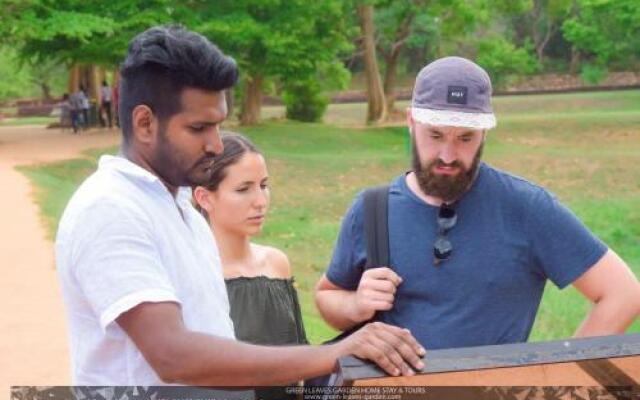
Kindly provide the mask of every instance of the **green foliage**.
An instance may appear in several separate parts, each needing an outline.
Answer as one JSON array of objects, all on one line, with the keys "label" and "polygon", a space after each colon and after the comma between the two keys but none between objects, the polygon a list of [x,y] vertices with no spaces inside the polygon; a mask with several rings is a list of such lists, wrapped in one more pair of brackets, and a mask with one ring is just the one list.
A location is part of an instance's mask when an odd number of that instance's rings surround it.
[{"label": "green foliage", "polygon": [[533,1],[529,0],[489,0],[486,5],[490,7],[497,12],[504,15],[518,15],[526,13],[531,11],[533,7]]},{"label": "green foliage", "polygon": [[331,89],[345,89],[350,78],[349,72],[341,63],[335,62],[330,64],[322,64],[318,66],[318,72],[314,77],[302,80],[298,79],[285,79],[283,84],[284,88],[282,98],[286,108],[285,114],[288,119],[306,122],[316,122],[321,120],[329,102],[329,98],[326,92]]},{"label": "green foliage", "polygon": [[[498,36],[511,43],[517,48],[523,48],[537,60],[538,64],[536,68],[541,71],[556,72],[565,72],[570,62],[571,54],[571,46],[562,36],[560,29],[563,23],[569,16],[572,11],[573,0],[478,0],[479,5],[473,8],[480,11],[477,24],[478,30],[473,34],[480,38],[487,38]],[[480,50],[475,45],[475,41],[471,39],[471,49],[470,54],[479,54]],[[553,57],[553,61],[547,60]]]},{"label": "green foliage", "polygon": [[20,67],[16,52],[12,50],[4,47],[0,49],[0,77],[10,77],[10,79],[0,79],[0,101],[20,97],[25,97],[32,93],[32,87],[30,79],[30,74],[28,70]]},{"label": "green foliage", "polygon": [[320,121],[328,105],[328,96],[323,93],[321,85],[315,80],[302,81],[296,80],[287,85],[283,93],[283,98],[286,108],[286,116],[288,119],[306,122],[315,122]]},{"label": "green foliage", "polygon": [[430,45],[439,27],[437,19],[437,11],[430,5],[428,1],[399,1],[388,0],[384,1],[378,1],[375,5],[374,23],[377,35],[377,45],[379,49],[387,53],[391,52],[398,43],[405,43],[413,47],[421,47]]},{"label": "green foliage", "polygon": [[498,88],[502,88],[508,84],[508,79],[510,75],[523,74],[529,74],[533,72],[537,69],[537,62],[525,48],[517,48],[514,44],[499,36],[491,36],[479,40],[477,44],[478,49],[476,62],[481,66],[486,69],[490,76],[494,87]]},{"label": "green foliage", "polygon": [[352,48],[345,35],[347,28],[341,23],[343,10],[341,1],[335,0],[310,3],[302,0],[282,1],[240,1],[229,0],[203,4],[199,9],[200,20],[194,28],[208,37],[224,51],[235,58],[244,74],[251,76],[276,77],[283,79],[306,79],[317,74],[320,65],[333,63],[339,53],[348,52]]},{"label": "green foliage", "polygon": [[596,63],[602,66],[615,62],[627,67],[640,58],[640,11],[637,0],[576,0],[578,7],[577,15],[567,20],[563,26],[563,32],[566,38],[579,49],[594,58]]},{"label": "green foliage", "polygon": [[444,41],[450,41],[459,40],[464,37],[472,34],[490,18],[488,7],[478,0],[456,0],[452,1],[442,0],[432,3],[432,9],[436,18],[435,22],[440,23],[440,35],[439,40]]},{"label": "green foliage", "polygon": [[608,72],[607,68],[601,66],[596,64],[586,64],[582,66],[580,75],[581,79],[585,84],[592,85],[596,85],[606,78]]},{"label": "green foliage", "polygon": [[[381,54],[386,58],[398,48],[402,49],[403,60],[398,60],[402,64],[410,64],[411,69],[418,69],[424,66],[429,59],[437,58],[440,54],[455,52],[450,48],[455,48],[468,35],[472,33],[481,14],[481,8],[474,1],[454,0],[424,0],[406,1],[378,0],[375,5],[375,21],[377,47]],[[388,67],[383,63],[383,70]]]},{"label": "green foliage", "polygon": [[[304,96],[294,81],[309,82],[319,78],[323,91],[344,87],[346,68],[336,69],[339,79],[330,81],[334,75],[323,72],[327,65],[339,65],[346,58],[354,59],[359,30],[354,11],[354,0],[327,0],[312,2],[301,0],[221,0],[217,1],[195,0],[178,1],[166,0],[89,2],[78,0],[1,0],[3,13],[0,23],[0,35],[14,53],[5,56],[0,48],[0,73],[13,78],[0,83],[0,98],[37,94],[34,83],[26,83],[29,77],[36,77],[38,82],[51,82],[63,75],[58,69],[73,63],[99,64],[110,68],[121,62],[129,42],[134,35],[154,25],[178,23],[204,34],[239,62],[242,80],[260,76],[274,95],[286,90],[289,97],[295,92]],[[400,74],[405,70],[410,76],[435,57],[455,54],[477,60],[490,71],[498,87],[508,84],[510,76],[540,71],[564,72],[571,63],[572,48],[579,51],[583,61],[589,64],[582,73],[587,82],[597,82],[596,66],[602,70],[634,69],[640,60],[640,8],[635,0],[365,0],[375,6],[376,41],[381,59],[391,59],[394,50],[401,49],[400,57],[392,61]],[[59,95],[62,86],[52,82],[55,94]],[[305,95],[312,97],[317,88],[308,88]],[[542,64],[535,64],[536,52]],[[237,93],[236,99],[243,99],[244,93]]]},{"label": "green foliage", "polygon": [[332,62],[319,65],[317,76],[317,81],[324,85],[324,90],[343,90],[348,88],[348,85],[351,79],[351,73],[340,60],[335,60]]},{"label": "green foliage", "polygon": [[14,126],[35,125],[43,125],[45,126],[59,121],[59,117],[22,117],[18,118],[8,118],[0,120],[0,127]]},{"label": "green foliage", "polygon": [[[12,0],[11,7],[7,7],[7,16],[0,25],[0,35],[9,36],[25,56],[41,60],[53,58],[66,63],[88,63],[109,66],[116,65],[122,60],[128,43],[134,35],[156,24],[178,23],[204,34],[214,41],[222,50],[236,58],[246,78],[260,76],[269,82],[308,81],[317,75],[322,66],[334,64],[339,53],[348,53],[352,48],[346,37],[347,27],[341,22],[345,4],[342,0],[331,0],[318,2],[269,0],[236,1],[232,0],[211,2],[200,0],[177,2],[166,0],[150,0],[143,3],[124,0],[114,0],[107,2],[86,2],[78,0],[32,0],[20,3]],[[299,89],[293,90],[290,82],[289,92],[301,93]]]},{"label": "green foliage", "polygon": [[68,63],[92,63],[110,66],[118,63],[122,60],[127,44],[135,34],[153,25],[171,22],[173,14],[179,9],[187,5],[173,6],[169,0],[150,0],[143,3],[123,0],[116,0],[105,2],[88,2],[77,0],[30,0],[22,2],[10,2],[0,23],[0,35],[7,38],[9,43],[17,45],[24,57],[42,60],[51,58]]},{"label": "green foliage", "polygon": [[52,60],[25,59],[14,49],[7,47],[0,47],[0,76],[9,78],[7,79],[0,79],[0,101],[18,98],[30,98],[42,96],[42,85],[46,85],[51,91],[53,96],[60,96],[64,91],[66,87],[66,81],[68,73],[64,65]]}]

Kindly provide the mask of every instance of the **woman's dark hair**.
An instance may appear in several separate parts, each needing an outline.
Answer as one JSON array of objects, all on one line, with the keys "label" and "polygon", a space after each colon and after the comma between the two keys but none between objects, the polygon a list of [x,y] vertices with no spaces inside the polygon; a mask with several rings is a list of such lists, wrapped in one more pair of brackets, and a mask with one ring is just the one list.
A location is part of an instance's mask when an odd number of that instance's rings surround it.
[{"label": "woman's dark hair", "polygon": [[[222,152],[214,156],[214,160],[212,170],[212,174],[207,184],[201,186],[211,191],[216,191],[222,181],[226,178],[228,168],[236,163],[247,153],[251,153],[262,154],[248,138],[240,134],[229,132],[224,132],[221,138],[224,148]],[[194,202],[195,208],[208,219],[207,211],[202,208],[198,204]]]},{"label": "woman's dark hair", "polygon": [[135,107],[142,104],[147,105],[158,118],[161,124],[165,123],[170,117],[181,111],[181,96],[185,87],[218,92],[234,86],[238,77],[237,65],[233,59],[224,55],[218,48],[202,35],[178,26],[160,26],[151,28],[137,35],[130,43],[127,55],[120,68],[120,79],[119,117],[125,146],[129,143],[132,133],[132,112]]},{"label": "woman's dark hair", "polygon": [[238,162],[245,153],[253,153],[262,154],[249,139],[243,135],[231,132],[224,132],[221,138],[224,148],[223,152],[214,156],[214,160],[211,177],[209,181],[205,186],[208,190],[215,191],[219,185],[225,178],[228,167]]}]

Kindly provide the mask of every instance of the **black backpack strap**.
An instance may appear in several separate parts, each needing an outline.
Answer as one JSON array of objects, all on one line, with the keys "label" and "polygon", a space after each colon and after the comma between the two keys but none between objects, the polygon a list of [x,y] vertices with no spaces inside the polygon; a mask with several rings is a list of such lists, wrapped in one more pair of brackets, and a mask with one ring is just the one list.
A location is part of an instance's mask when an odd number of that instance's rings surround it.
[{"label": "black backpack strap", "polygon": [[[363,193],[364,230],[367,254],[367,259],[365,268],[390,267],[388,220],[388,202],[389,186],[385,185],[368,189]],[[371,320],[363,322],[360,326],[372,321],[378,320],[380,316],[380,312],[376,312]]]},{"label": "black backpack strap", "polygon": [[363,195],[364,227],[367,255],[367,259],[366,268],[371,268],[385,266],[389,266],[390,261],[389,252],[388,213],[388,198],[389,186],[386,185],[367,189]]},{"label": "black backpack strap", "polygon": [[[365,268],[372,268],[380,266],[389,266],[388,212],[388,185],[366,189],[363,195],[364,229],[367,253],[367,260]],[[344,331],[329,341],[324,342],[324,344],[329,344],[337,342],[347,337],[368,323],[376,320],[377,312],[371,320],[364,321]]]}]

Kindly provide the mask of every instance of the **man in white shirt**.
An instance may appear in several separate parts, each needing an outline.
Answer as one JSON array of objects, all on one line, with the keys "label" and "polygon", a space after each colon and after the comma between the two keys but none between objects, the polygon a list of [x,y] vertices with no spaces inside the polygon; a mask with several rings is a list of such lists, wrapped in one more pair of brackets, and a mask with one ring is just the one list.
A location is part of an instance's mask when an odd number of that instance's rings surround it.
[{"label": "man in white shirt", "polygon": [[238,72],[235,63],[201,35],[178,28],[154,27],[140,34],[131,42],[127,57],[121,67],[120,119],[123,135],[122,156],[102,156],[97,171],[82,184],[70,201],[61,219],[56,242],[56,258],[70,326],[73,379],[75,385],[153,385],[172,383],[210,386],[284,384],[330,372],[338,357],[349,354],[373,360],[389,373],[395,375],[413,375],[413,368],[423,368],[420,358],[425,352],[407,330],[379,323],[368,325],[340,343],[321,347],[303,346],[271,348],[235,342],[219,257],[212,235],[204,220],[191,206],[189,186],[207,183],[215,154],[223,149],[218,130],[227,113],[224,91],[235,84]]}]

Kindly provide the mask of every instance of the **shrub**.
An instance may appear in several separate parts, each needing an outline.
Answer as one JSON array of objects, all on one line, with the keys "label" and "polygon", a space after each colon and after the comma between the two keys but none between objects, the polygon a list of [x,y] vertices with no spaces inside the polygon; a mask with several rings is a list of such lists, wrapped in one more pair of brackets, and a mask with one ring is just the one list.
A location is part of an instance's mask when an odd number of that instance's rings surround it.
[{"label": "shrub", "polygon": [[324,93],[319,83],[315,80],[302,80],[304,81],[291,82],[287,83],[283,92],[283,101],[286,107],[286,116],[288,119],[306,122],[316,122],[321,120],[329,101],[328,97]]},{"label": "shrub", "polygon": [[606,67],[600,65],[594,64],[586,64],[582,66],[580,75],[581,79],[585,84],[590,85],[596,85],[600,83],[608,75],[608,71]]},{"label": "shrub", "polygon": [[508,82],[508,78],[512,75],[523,75],[535,72],[538,68],[538,63],[530,53],[524,48],[518,48],[512,43],[501,37],[494,36],[479,40],[476,62],[481,66],[486,69],[490,76],[494,87],[499,88],[504,88]]}]

